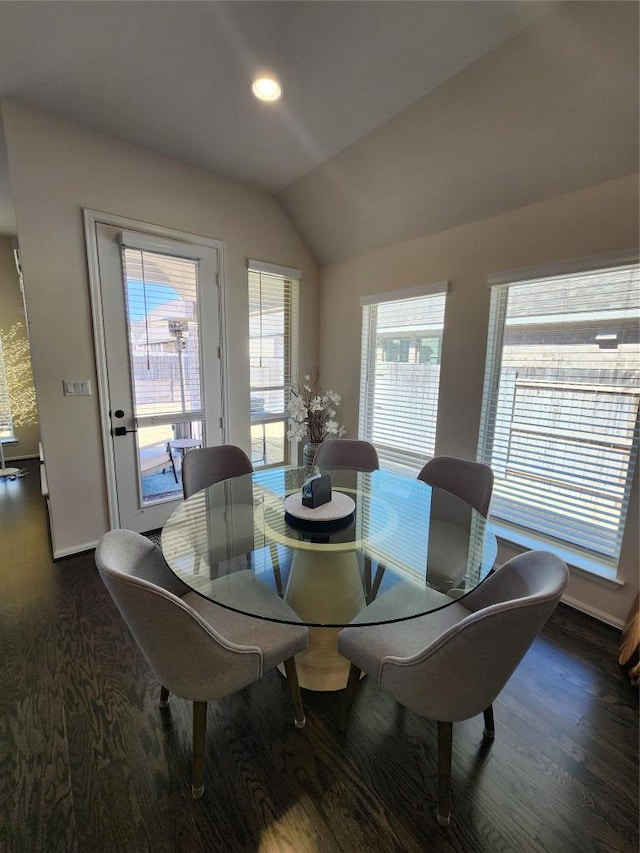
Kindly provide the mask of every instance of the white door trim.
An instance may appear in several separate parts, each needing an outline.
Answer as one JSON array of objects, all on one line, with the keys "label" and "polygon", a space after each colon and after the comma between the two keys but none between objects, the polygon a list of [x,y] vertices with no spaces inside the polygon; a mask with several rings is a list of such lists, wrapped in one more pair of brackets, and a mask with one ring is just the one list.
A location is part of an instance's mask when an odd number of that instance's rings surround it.
[{"label": "white door trim", "polygon": [[216,249],[218,253],[218,306],[219,328],[221,397],[220,401],[223,441],[228,433],[228,413],[225,332],[224,243],[217,240],[146,223],[116,215],[85,208],[83,212],[87,257],[98,392],[98,399],[107,491],[110,528],[116,528],[120,525],[113,445],[110,430],[109,403],[109,389],[106,362],[106,348],[96,227],[101,224],[154,236]]}]

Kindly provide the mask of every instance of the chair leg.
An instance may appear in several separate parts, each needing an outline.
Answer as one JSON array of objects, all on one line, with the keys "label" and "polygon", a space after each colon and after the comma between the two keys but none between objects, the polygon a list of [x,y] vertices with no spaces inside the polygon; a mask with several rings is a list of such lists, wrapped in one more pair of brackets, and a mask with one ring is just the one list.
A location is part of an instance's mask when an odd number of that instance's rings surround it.
[{"label": "chair leg", "polygon": [[483,734],[485,738],[490,739],[495,739],[495,730],[493,709],[491,704],[487,709],[484,710],[484,730]]},{"label": "chair leg", "polygon": [[169,691],[165,686],[161,686],[160,690],[159,707],[164,708],[168,707],[169,701]]},{"label": "chair leg", "polygon": [[370,595],[369,604],[376,599],[381,583],[383,577],[385,572],[385,566],[382,564],[378,564]]},{"label": "chair leg", "polygon": [[170,443],[167,443],[167,450],[171,463],[172,471],[176,484],[178,483],[178,478],[176,469],[175,462],[171,449]]},{"label": "chair leg", "polygon": [[270,554],[275,582],[278,595],[282,598],[284,593],[283,591],[279,560],[276,543],[271,543],[270,548]]},{"label": "chair leg", "polygon": [[354,701],[357,688],[359,684],[362,671],[353,664],[351,664],[342,707],[340,712],[338,726],[340,731],[344,733],[347,729],[351,709]]},{"label": "chair leg", "polygon": [[452,750],[452,735],[453,723],[438,721],[438,795],[437,818],[439,824],[447,827],[450,823],[451,799],[451,772]]},{"label": "chair leg", "polygon": [[192,794],[194,799],[200,799],[204,792],[204,765],[206,734],[206,721],[207,703],[202,701],[193,701],[193,748],[192,771]]},{"label": "chair leg", "polygon": [[366,555],[364,557],[364,585],[365,601],[368,605],[370,601],[372,580],[372,567],[371,558]]},{"label": "chair leg", "polygon": [[294,711],[295,726],[302,729],[306,723],[304,709],[302,701],[295,662],[293,657],[284,661],[285,671],[289,685]]}]

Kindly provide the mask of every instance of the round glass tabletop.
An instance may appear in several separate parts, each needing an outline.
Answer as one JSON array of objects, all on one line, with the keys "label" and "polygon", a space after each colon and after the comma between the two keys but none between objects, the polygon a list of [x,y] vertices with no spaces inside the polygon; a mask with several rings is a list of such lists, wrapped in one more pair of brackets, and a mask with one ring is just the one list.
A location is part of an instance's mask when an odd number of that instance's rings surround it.
[{"label": "round glass tabletop", "polygon": [[[495,563],[497,542],[486,519],[459,498],[419,481],[385,471],[366,473],[348,470],[330,471],[332,492],[352,499],[334,501],[343,508],[353,506],[353,511],[336,519],[326,505],[315,511],[286,511],[285,499],[300,493],[310,469],[280,468],[262,470],[215,484],[180,503],[162,530],[162,553],[173,572],[194,591],[220,605],[256,618],[271,619],[268,596],[250,593],[255,584],[239,583],[251,573],[256,583],[284,597],[299,622],[317,628],[380,624],[418,617],[458,602],[485,578]],[[288,508],[301,503],[289,500]]]}]

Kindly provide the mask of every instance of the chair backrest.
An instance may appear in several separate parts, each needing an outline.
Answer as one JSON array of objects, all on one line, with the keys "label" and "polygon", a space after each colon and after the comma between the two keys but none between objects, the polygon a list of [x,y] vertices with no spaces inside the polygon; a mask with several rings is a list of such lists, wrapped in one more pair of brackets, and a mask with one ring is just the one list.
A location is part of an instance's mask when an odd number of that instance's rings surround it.
[{"label": "chair backrest", "polygon": [[96,550],[96,564],[103,581],[143,654],[163,685],[172,693],[196,701],[206,701],[227,695],[259,678],[262,673],[262,652],[255,646],[242,646],[229,642],[200,617],[198,613],[179,597],[181,584],[177,577],[175,591],[158,583],[172,575],[156,545],[141,535],[127,530],[113,530],[103,536]]},{"label": "chair backrest", "polygon": [[[509,560],[475,590],[461,600],[460,604],[471,612],[417,653],[408,658],[386,657],[382,665],[380,684],[414,712],[442,721],[456,721],[475,716],[491,705],[555,608],[567,586],[568,572],[566,564],[551,552],[531,551]],[[415,621],[415,630],[420,630],[420,620],[411,620],[405,624],[405,630],[411,630],[411,621]]]},{"label": "chair backrest", "polygon": [[234,445],[220,445],[212,447],[199,448],[188,451],[185,455],[182,465],[183,492],[185,499],[191,496],[195,492],[221,481],[253,472],[253,467],[249,458],[242,449]]},{"label": "chair backrest", "polygon": [[370,472],[379,469],[379,462],[376,449],[371,443],[362,440],[340,439],[325,439],[320,445],[315,455],[314,464],[321,468],[347,468],[366,472]]},{"label": "chair backrest", "polygon": [[494,477],[491,468],[485,464],[447,456],[440,456],[432,459],[424,466],[418,475],[419,479],[432,486],[443,489],[459,497],[468,503],[484,516],[487,516],[491,499]]}]

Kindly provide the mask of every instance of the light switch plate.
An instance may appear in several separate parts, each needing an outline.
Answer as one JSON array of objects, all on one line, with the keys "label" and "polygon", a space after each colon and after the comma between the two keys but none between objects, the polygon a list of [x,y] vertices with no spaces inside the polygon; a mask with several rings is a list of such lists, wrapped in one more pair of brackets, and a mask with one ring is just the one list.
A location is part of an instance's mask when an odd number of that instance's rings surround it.
[{"label": "light switch plate", "polygon": [[63,380],[63,390],[65,396],[91,396],[91,385],[90,380]]}]

